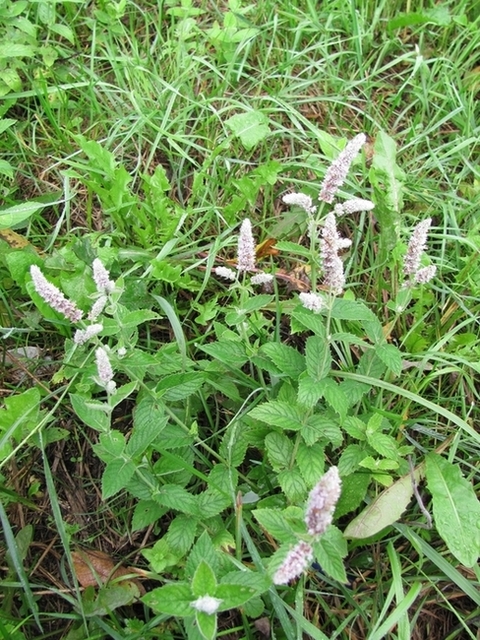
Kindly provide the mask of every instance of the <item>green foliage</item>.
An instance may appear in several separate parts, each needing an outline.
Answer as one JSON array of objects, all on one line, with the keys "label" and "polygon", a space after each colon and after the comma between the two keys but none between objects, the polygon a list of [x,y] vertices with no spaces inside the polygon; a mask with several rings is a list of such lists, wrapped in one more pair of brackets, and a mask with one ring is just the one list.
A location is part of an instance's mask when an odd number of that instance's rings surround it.
[{"label": "green foliage", "polygon": [[[475,100],[479,77],[471,62],[478,47],[478,21],[467,4],[406,12],[397,5],[246,3],[236,0],[204,7],[189,0],[157,4],[102,0],[98,4],[0,1],[0,131],[3,208],[0,212],[0,326],[6,345],[0,428],[0,491],[8,573],[1,586],[0,635],[21,639],[46,633],[37,580],[37,536],[54,528],[64,582],[77,579],[70,555],[75,544],[114,547],[149,579],[145,596],[135,581],[115,578],[84,590],[58,589],[72,623],[65,638],[214,638],[229,632],[252,637],[257,617],[268,617],[277,637],[345,638],[347,633],[377,638],[393,633],[407,640],[415,624],[422,628],[420,590],[449,608],[445,580],[478,604],[478,581],[446,560],[473,567],[479,556],[478,437],[472,421],[478,398],[478,190]],[[324,284],[328,262],[319,255],[326,214],[355,195],[373,200],[375,209],[337,217],[346,290],[335,294]],[[309,493],[332,464],[339,469],[343,489],[330,524],[318,539],[307,532],[305,517]],[[434,217],[427,249],[439,272],[431,285],[403,286],[403,262],[411,229],[426,217]],[[365,129],[367,144],[351,166],[332,206],[317,200],[320,182],[353,135]],[[32,264],[84,313],[75,326],[36,291],[29,273]],[[299,541],[311,544],[314,561],[287,586],[275,587],[271,579]],[[237,225],[247,216],[252,220],[257,261],[255,273],[236,270]],[[88,485],[88,517],[79,525],[65,509],[63,472]],[[45,528],[19,527],[12,504],[18,501],[24,514],[52,512]],[[15,364],[15,347],[41,345],[44,361]],[[313,197],[311,209],[286,208],[281,196],[296,190]],[[92,266],[97,257],[107,269],[113,286],[99,287]],[[302,293],[318,294],[319,309],[305,307]],[[96,323],[102,326],[84,343],[77,335]],[[422,531],[426,515],[431,507],[434,528]],[[250,276],[272,275],[265,289]],[[370,564],[364,558],[388,555],[389,562]],[[105,304],[95,319],[87,316],[104,297]],[[469,618],[458,612],[458,623],[469,632]],[[224,279],[217,267],[230,268],[232,280]],[[138,599],[154,613],[141,615]],[[428,495],[417,488],[425,478]]]}]

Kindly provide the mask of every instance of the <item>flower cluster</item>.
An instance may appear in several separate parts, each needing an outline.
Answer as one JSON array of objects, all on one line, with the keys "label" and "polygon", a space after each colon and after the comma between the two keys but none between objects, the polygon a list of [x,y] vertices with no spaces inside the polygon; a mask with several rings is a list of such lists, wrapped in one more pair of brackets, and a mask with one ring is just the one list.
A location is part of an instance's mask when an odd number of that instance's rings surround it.
[{"label": "flower cluster", "polygon": [[339,255],[339,251],[350,246],[352,242],[348,239],[341,238],[337,230],[335,214],[331,211],[327,216],[324,223],[321,234],[320,252],[324,275],[324,284],[329,287],[330,291],[335,295],[342,293],[345,282],[343,263]]},{"label": "flower cluster", "polygon": [[[251,222],[249,218],[245,218],[242,223],[238,239],[237,254],[237,272],[249,272],[256,271],[256,260],[255,241],[253,235]],[[273,275],[259,271],[249,279],[251,284],[269,286],[273,280]],[[222,266],[214,267],[214,273],[220,277],[233,282],[237,277],[235,271],[227,267]]]},{"label": "flower cluster", "polygon": [[436,272],[436,267],[432,265],[421,267],[422,257],[426,248],[428,233],[432,222],[432,218],[428,218],[416,225],[411,235],[404,260],[404,274],[410,277],[406,284],[409,285],[422,284],[426,283],[433,278]]},{"label": "flower cluster", "polygon": [[[115,284],[110,278],[109,272],[97,257],[92,264],[93,275],[98,297],[89,312],[87,317],[91,324],[81,329],[77,329],[73,338],[74,344],[83,345],[103,331],[103,325],[95,321],[102,312],[115,288]],[[47,280],[38,266],[32,264],[30,271],[35,290],[50,307],[60,313],[67,319],[74,323],[80,322],[84,313],[79,309],[75,303],[67,299],[63,293],[53,284]],[[103,347],[99,347],[95,353],[97,376],[96,380],[109,394],[114,393],[116,385],[113,379],[114,375],[107,351]]]},{"label": "flower cluster", "polygon": [[[305,522],[308,533],[314,543],[323,534],[331,523],[333,518],[333,513],[341,492],[341,482],[337,467],[333,466],[325,473],[309,494],[305,516]],[[313,557],[313,549],[310,543],[302,540],[289,551],[285,559],[273,577],[273,583],[279,585],[286,584],[300,575],[309,565]]]}]

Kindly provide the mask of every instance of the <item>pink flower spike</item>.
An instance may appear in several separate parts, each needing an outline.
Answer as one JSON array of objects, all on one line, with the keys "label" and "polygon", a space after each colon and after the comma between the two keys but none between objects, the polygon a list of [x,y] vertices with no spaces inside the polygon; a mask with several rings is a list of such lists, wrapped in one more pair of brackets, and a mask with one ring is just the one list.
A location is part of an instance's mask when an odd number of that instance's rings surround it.
[{"label": "pink flower spike", "polygon": [[256,257],[255,252],[255,242],[253,237],[252,228],[250,220],[247,217],[242,223],[240,230],[238,242],[237,261],[237,267],[238,271],[253,271],[255,268]]},{"label": "pink flower spike", "polygon": [[289,552],[283,563],[275,573],[273,577],[274,584],[279,585],[287,584],[292,580],[300,576],[309,565],[313,558],[313,549],[308,543],[301,541],[292,548]]},{"label": "pink flower spike", "polygon": [[39,267],[35,265],[31,265],[30,272],[34,286],[36,291],[51,308],[60,313],[66,318],[74,323],[80,321],[83,315],[82,311],[72,302],[66,298],[60,290],[46,279]]},{"label": "pink flower spike", "polygon": [[101,385],[107,389],[111,389],[115,387],[115,384],[112,385],[114,374],[109,358],[107,351],[102,347],[98,347],[95,352],[96,366],[97,364],[98,381]]},{"label": "pink flower spike", "polygon": [[110,294],[114,291],[115,285],[113,281],[109,279],[109,273],[99,258],[95,258],[92,264],[93,272],[93,276],[98,292],[102,294]]},{"label": "pink flower spike", "polygon": [[322,535],[331,523],[333,518],[333,513],[341,492],[341,482],[337,467],[333,465],[324,475],[310,493],[308,499],[305,520],[309,534],[316,537]]},{"label": "pink flower spike", "polygon": [[420,267],[422,255],[426,247],[428,232],[430,228],[432,219],[428,218],[417,224],[412,233],[404,260],[404,273],[413,277]]},{"label": "pink flower spike", "polygon": [[340,153],[338,157],[333,161],[328,170],[322,183],[319,199],[328,203],[332,203],[337,192],[344,182],[353,161],[356,157],[367,140],[365,134],[361,133],[353,138]]},{"label": "pink flower spike", "polygon": [[343,263],[339,255],[339,250],[349,247],[351,243],[350,239],[341,238],[337,230],[335,214],[331,211],[327,216],[324,223],[321,234],[320,249],[322,264],[324,272],[324,282],[335,296],[342,293],[345,283],[345,278],[343,268]]}]

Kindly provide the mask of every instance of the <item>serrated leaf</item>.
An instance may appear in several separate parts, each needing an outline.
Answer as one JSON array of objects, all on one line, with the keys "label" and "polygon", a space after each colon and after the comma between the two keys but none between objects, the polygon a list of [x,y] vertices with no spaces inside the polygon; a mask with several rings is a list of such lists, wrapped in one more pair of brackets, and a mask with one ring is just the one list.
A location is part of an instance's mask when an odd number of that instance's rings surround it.
[{"label": "serrated leaf", "polygon": [[134,427],[126,448],[127,454],[132,457],[136,457],[140,456],[147,451],[148,447],[155,441],[166,426],[168,421],[168,416],[159,417],[156,421],[151,419],[151,414],[149,414],[148,419],[142,421],[141,417],[142,411],[139,415],[137,411],[135,413]]},{"label": "serrated leaf", "polygon": [[271,535],[278,540],[283,543],[291,542],[295,541],[295,533],[283,514],[277,510],[265,508],[252,510],[255,518],[261,526],[264,529]]},{"label": "serrated leaf", "polygon": [[307,371],[303,371],[298,378],[298,394],[297,399],[299,404],[303,405],[306,409],[313,409],[317,404],[323,393],[323,389],[317,381],[311,378]]},{"label": "serrated leaf", "polygon": [[174,484],[164,485],[164,486],[153,495],[154,499],[163,505],[186,514],[193,515],[197,515],[198,511],[197,506],[197,499],[182,487]]},{"label": "serrated leaf", "polygon": [[155,390],[157,394],[165,400],[170,402],[182,400],[192,395],[202,387],[207,375],[200,372],[186,372],[184,373],[175,373],[164,377],[158,384]]},{"label": "serrated leaf", "polygon": [[217,584],[215,574],[207,562],[204,559],[198,566],[194,574],[191,585],[192,592],[195,597],[200,597],[204,595],[211,595],[215,593]]},{"label": "serrated leaf", "polygon": [[292,333],[296,333],[301,332],[307,329],[313,332],[317,336],[326,340],[325,324],[325,320],[321,315],[316,314],[300,305],[295,308],[291,315],[291,329]]},{"label": "serrated leaf", "polygon": [[226,120],[225,125],[231,130],[234,135],[240,139],[245,149],[250,150],[269,135],[270,131],[268,124],[268,118],[261,112],[252,110],[245,113],[235,115]]},{"label": "serrated leaf", "polygon": [[238,310],[242,312],[249,313],[262,309],[268,305],[274,300],[273,296],[265,294],[250,296],[242,305]]},{"label": "serrated leaf", "polygon": [[288,500],[292,503],[297,503],[305,498],[307,487],[298,468],[281,471],[277,476],[280,485]]},{"label": "serrated leaf", "polygon": [[241,343],[228,340],[223,340],[225,341],[212,343],[204,345],[199,345],[200,349],[213,358],[229,366],[228,367],[233,369],[240,368],[248,361],[248,356],[246,355],[245,348]]},{"label": "serrated leaf", "polygon": [[272,426],[276,426],[288,430],[298,430],[302,428],[303,424],[304,414],[299,407],[293,406],[285,402],[279,401],[270,401],[259,405],[250,411],[248,415],[252,418],[266,423]]},{"label": "serrated leaf", "polygon": [[285,252],[290,255],[300,255],[305,257],[310,258],[312,254],[310,249],[302,245],[289,241],[282,240],[275,243],[275,248],[281,251]]},{"label": "serrated leaf", "polygon": [[382,433],[378,432],[368,436],[368,444],[374,449],[381,455],[387,458],[394,460],[398,459],[399,455],[396,441],[393,437]]},{"label": "serrated leaf", "polygon": [[163,507],[153,500],[146,499],[148,500],[140,500],[135,506],[132,519],[132,529],[134,532],[142,529],[156,522],[166,513],[167,509]]},{"label": "serrated leaf", "polygon": [[191,616],[195,612],[190,603],[194,600],[189,585],[180,583],[170,584],[154,589],[140,599],[156,613],[163,613],[179,617]]},{"label": "serrated leaf", "polygon": [[105,432],[109,430],[111,421],[111,416],[110,407],[105,403],[77,394],[70,394],[70,399],[73,409],[79,418],[88,426],[100,432]]},{"label": "serrated leaf", "polygon": [[366,441],[366,426],[364,422],[359,418],[355,416],[348,416],[343,420],[342,426],[348,435],[360,441]]},{"label": "serrated leaf", "polygon": [[274,343],[267,343],[261,347],[260,352],[268,356],[278,368],[283,373],[287,375],[295,381],[305,368],[305,358],[298,350],[282,343]]},{"label": "serrated leaf", "polygon": [[388,368],[396,375],[400,375],[402,371],[402,355],[399,349],[393,344],[383,343],[384,344],[377,345],[375,349],[376,354]]},{"label": "serrated leaf", "polygon": [[370,481],[371,477],[369,473],[361,472],[342,477],[342,492],[335,509],[335,515],[338,519],[356,509],[360,506],[366,494]]},{"label": "serrated leaf", "polygon": [[254,573],[250,571],[245,571],[227,575],[223,578],[216,591],[215,596],[223,600],[219,607],[219,611],[225,611],[229,609],[240,607],[251,598],[259,595],[268,590],[271,585],[269,578],[264,574]]},{"label": "serrated leaf", "polygon": [[220,557],[219,553],[214,546],[210,537],[205,530],[198,539],[192,549],[187,559],[185,573],[187,577],[192,578],[198,566],[202,560],[205,560],[212,568],[217,575],[220,565]]},{"label": "serrated leaf", "polygon": [[341,420],[345,418],[349,405],[348,400],[339,384],[330,378],[325,378],[320,383],[322,391],[322,395],[327,403],[338,415]]},{"label": "serrated leaf", "polygon": [[198,526],[197,520],[189,516],[182,514],[175,517],[173,521],[170,523],[166,538],[169,547],[175,552],[182,555],[182,556],[186,554],[193,544]]},{"label": "serrated leaf", "polygon": [[[386,527],[394,523],[401,517],[411,500],[413,494],[412,475],[409,474],[404,476],[392,484],[389,488],[385,490],[370,504],[349,524],[344,532],[344,536],[347,538],[364,539],[374,535]],[[418,482],[423,474],[423,465],[419,465],[414,472],[415,481]]]},{"label": "serrated leaf", "polygon": [[288,437],[281,433],[271,432],[265,437],[265,445],[267,452],[268,458],[274,470],[279,471],[290,466],[292,462],[292,458],[294,449],[293,444]]},{"label": "serrated leaf", "polygon": [[36,48],[32,46],[20,44],[9,42],[8,44],[4,44],[0,45],[0,59],[12,58],[17,57],[33,57],[36,52]]},{"label": "serrated leaf", "polygon": [[366,458],[367,454],[364,446],[357,444],[350,444],[345,448],[340,457],[338,464],[339,473],[342,477],[347,476],[357,470],[361,462]]},{"label": "serrated leaf", "polygon": [[343,435],[338,425],[327,415],[315,414],[308,417],[305,425],[302,429],[302,436],[307,445],[311,445],[319,440],[323,440],[331,443],[336,447],[341,445],[343,441]]},{"label": "serrated leaf", "polygon": [[307,446],[304,442],[300,442],[297,452],[296,459],[299,469],[306,483],[308,488],[312,488],[318,481],[324,472],[325,458],[324,448],[317,443],[316,443],[311,446]]},{"label": "serrated leaf", "polygon": [[426,468],[425,473],[428,487],[433,499],[433,514],[436,528],[451,552],[461,563],[468,567],[472,567],[476,564],[480,551],[480,503],[470,482],[463,477],[460,468],[434,453],[429,453],[426,457]]},{"label": "serrated leaf", "polygon": [[343,559],[347,552],[347,545],[340,531],[336,527],[330,526],[325,533],[321,536],[319,540],[313,543],[314,555],[325,573],[341,583],[347,583],[347,579]]},{"label": "serrated leaf", "polygon": [[317,336],[311,336],[306,340],[305,354],[306,364],[308,375],[314,380],[318,382],[327,376],[330,371],[332,364],[332,360],[330,352],[329,343],[325,340]]},{"label": "serrated leaf", "polygon": [[135,472],[136,466],[131,460],[124,460],[120,459],[109,462],[106,466],[102,476],[102,498],[107,499],[125,488],[125,487]]},{"label": "serrated leaf", "polygon": [[199,630],[203,639],[204,640],[214,640],[217,636],[217,616],[214,614],[208,614],[202,611],[196,611],[195,616],[196,622]]}]

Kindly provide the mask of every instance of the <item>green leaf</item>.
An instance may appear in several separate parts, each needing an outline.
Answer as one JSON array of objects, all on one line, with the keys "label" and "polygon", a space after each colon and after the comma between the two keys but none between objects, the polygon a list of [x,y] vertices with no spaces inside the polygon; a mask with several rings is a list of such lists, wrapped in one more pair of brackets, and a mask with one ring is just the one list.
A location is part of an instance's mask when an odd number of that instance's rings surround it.
[{"label": "green leaf", "polygon": [[263,308],[270,304],[274,300],[273,296],[265,294],[259,295],[254,295],[248,298],[237,311],[241,312],[250,313]]},{"label": "green leaf", "polygon": [[136,466],[132,460],[114,460],[106,465],[102,478],[102,498],[107,499],[125,488],[125,487],[135,472]]},{"label": "green leaf", "polygon": [[11,445],[10,440],[13,438],[17,443],[27,436],[38,426],[40,403],[40,393],[37,388],[32,388],[22,393],[12,395],[4,399],[5,409],[0,409],[0,460],[11,452]]},{"label": "green leaf", "polygon": [[141,419],[142,415],[145,415],[142,409],[139,414],[137,406],[134,416],[134,427],[126,448],[126,453],[133,458],[141,456],[146,452],[148,448],[159,436],[167,424],[168,420],[168,416],[157,417],[159,419],[152,419],[152,414],[148,414],[146,419]]},{"label": "green leaf", "polygon": [[348,435],[360,441],[366,441],[366,426],[364,422],[359,418],[354,416],[348,416],[343,420],[342,426]]},{"label": "green leaf", "polygon": [[313,543],[315,557],[325,573],[341,583],[347,583],[347,578],[344,565],[343,560],[347,553],[347,544],[341,532],[331,524],[325,533],[321,536],[319,540]]},{"label": "green leaf", "polygon": [[173,521],[170,523],[166,537],[167,542],[170,548],[175,552],[182,555],[182,556],[186,554],[193,544],[198,526],[197,520],[187,515],[182,514],[175,517]]},{"label": "green leaf", "polygon": [[309,488],[313,487],[318,481],[324,472],[325,456],[324,447],[316,443],[311,446],[307,446],[304,442],[300,442],[297,452],[296,459],[299,469],[306,483]]},{"label": "green leaf", "polygon": [[330,378],[325,378],[319,383],[322,393],[322,395],[329,406],[338,414],[339,418],[343,421],[349,406],[349,402],[345,394],[339,384]]},{"label": "green leaf", "polygon": [[170,584],[154,589],[140,599],[156,613],[163,613],[179,617],[190,616],[195,612],[190,603],[194,600],[189,585],[180,583]]},{"label": "green leaf", "polygon": [[199,564],[204,560],[208,563],[215,573],[218,573],[220,566],[220,557],[219,553],[215,548],[210,537],[205,530],[198,539],[191,551],[186,562],[185,575],[188,577],[192,578]]},{"label": "green leaf", "polygon": [[20,44],[16,44],[12,42],[7,43],[9,44],[4,44],[0,45],[0,59],[4,59],[18,57],[33,57],[36,52],[36,48],[32,46]]},{"label": "green leaf", "polygon": [[298,430],[303,427],[304,413],[300,408],[281,401],[271,401],[259,405],[249,412],[249,416],[254,419],[262,421],[271,426],[276,426],[286,430]]},{"label": "green leaf", "polygon": [[268,356],[280,371],[294,380],[296,380],[305,368],[305,358],[298,350],[282,343],[272,342],[264,345],[260,348],[260,353]]},{"label": "green leaf", "polygon": [[243,344],[230,340],[223,340],[225,341],[212,343],[204,345],[198,345],[199,348],[208,355],[233,369],[241,368],[248,360]]},{"label": "green leaf", "polygon": [[338,465],[339,472],[342,477],[347,476],[357,470],[360,464],[367,456],[367,452],[364,446],[357,444],[350,444],[345,448],[340,457]]},{"label": "green leaf", "polygon": [[311,445],[321,439],[331,443],[335,446],[340,446],[343,441],[342,433],[338,425],[332,418],[327,415],[315,414],[308,417],[305,425],[302,429],[302,436],[306,443],[306,444]]},{"label": "green leaf", "polygon": [[160,519],[167,511],[167,509],[158,504],[156,501],[149,499],[141,500],[135,505],[132,520],[132,529],[134,532],[142,529],[160,520]]},{"label": "green leaf", "polygon": [[[225,611],[234,608],[240,607],[251,598],[259,595],[267,590],[270,586],[270,581],[266,575],[255,574],[252,572],[245,572],[237,574],[239,579],[232,583],[227,584],[222,582],[217,588],[215,596],[223,600],[219,607],[219,611]],[[234,580],[232,576],[229,580]]]},{"label": "green leaf", "polygon": [[307,339],[305,348],[306,354],[306,365],[309,376],[314,380],[318,382],[327,376],[330,371],[332,364],[332,360],[328,341],[325,340],[317,336],[311,336]]},{"label": "green leaf", "polygon": [[214,640],[217,636],[217,618],[216,614],[208,614],[205,612],[200,611],[196,611],[195,616],[197,625],[200,632],[202,636],[205,640]]},{"label": "green leaf", "polygon": [[111,411],[108,404],[77,394],[70,394],[70,399],[73,409],[79,418],[88,426],[100,432],[106,432],[110,429],[111,417]]},{"label": "green leaf", "polygon": [[301,305],[297,306],[291,314],[291,329],[292,333],[297,333],[302,332],[306,329],[310,330],[317,336],[326,340],[325,325],[325,320],[321,315],[313,313],[312,311],[305,308]]},{"label": "green leaf", "polygon": [[405,178],[404,171],[396,164],[396,142],[387,134],[380,130],[374,144],[374,151],[372,163],[369,175],[370,181],[374,189],[376,206],[374,210],[380,226],[382,253],[391,250],[398,244],[400,233],[400,214],[403,208],[403,189]]},{"label": "green leaf", "polygon": [[36,202],[28,202],[24,203],[20,203],[4,209],[0,209],[0,229],[7,229],[19,225],[27,220],[39,210],[45,207],[45,204]]},{"label": "green leaf", "polygon": [[224,123],[232,132],[237,137],[239,137],[245,149],[250,150],[269,135],[270,131],[268,124],[269,120],[262,112],[252,110],[242,114],[238,114],[231,117]]},{"label": "green leaf", "polygon": [[307,371],[303,371],[298,378],[298,391],[297,402],[308,409],[314,409],[323,394],[323,389],[317,381],[310,377]]},{"label": "green leaf", "polygon": [[0,134],[3,134],[2,133],[13,125],[17,123],[17,119],[5,118],[0,118]]},{"label": "green leaf", "polygon": [[436,527],[440,535],[446,543],[451,553],[465,566],[472,567],[476,564],[480,551],[480,503],[470,482],[463,477],[460,468],[434,453],[429,453],[426,457],[426,475],[427,485],[433,499],[433,514]]},{"label": "green leaf", "polygon": [[265,444],[269,461],[275,471],[279,471],[290,466],[292,459],[294,449],[293,444],[288,437],[283,434],[275,432],[270,432],[265,439]]},{"label": "green leaf", "polygon": [[195,371],[196,372],[177,373],[171,374],[160,380],[155,390],[158,395],[168,402],[172,402],[182,400],[192,395],[202,387],[207,375],[201,372]]},{"label": "green leaf", "polygon": [[342,477],[342,492],[335,509],[335,516],[339,518],[348,513],[358,508],[362,503],[365,497],[370,481],[371,477],[369,473],[362,472],[360,473],[354,473],[344,477]]},{"label": "green leaf", "polygon": [[286,470],[279,473],[277,477],[281,487],[286,496],[291,503],[297,503],[305,498],[307,492],[307,488],[300,472],[297,468]]},{"label": "green leaf", "polygon": [[[411,500],[413,494],[412,475],[407,474],[392,484],[389,488],[385,490],[356,517],[347,527],[343,533],[346,538],[353,538],[360,539],[367,538],[374,535],[395,522],[401,517]],[[416,482],[418,482],[423,472],[423,464],[415,469],[414,476]]]},{"label": "green leaf", "polygon": [[272,509],[263,508],[253,510],[253,514],[255,518],[261,526],[264,529],[271,535],[282,543],[290,543],[295,541],[295,533],[285,517],[280,511]]},{"label": "green leaf", "polygon": [[187,490],[180,486],[172,484],[165,485],[157,492],[153,496],[160,504],[184,513],[192,515],[196,515],[198,510],[197,507],[197,502],[194,496],[190,494]]},{"label": "green leaf", "polygon": [[[281,251],[285,252],[290,256],[295,255],[299,255],[311,259],[312,253],[310,249],[304,246],[294,242],[285,240],[275,242],[275,248]],[[304,214],[306,219],[306,212],[305,214]]]},{"label": "green leaf", "polygon": [[384,344],[377,345],[375,349],[376,354],[388,368],[396,375],[400,375],[402,371],[402,355],[399,349],[393,344],[383,343]]},{"label": "green leaf", "polygon": [[129,329],[137,327],[139,325],[149,321],[154,320],[159,318],[159,314],[147,309],[141,309],[128,312],[121,316],[120,321],[120,326],[124,329]]},{"label": "green leaf", "polygon": [[203,560],[198,566],[193,577],[191,586],[192,592],[195,597],[200,597],[206,595],[211,595],[215,594],[217,586],[217,581],[214,572],[208,563]]},{"label": "green leaf", "polygon": [[398,452],[397,441],[391,436],[377,432],[369,435],[367,439],[370,446],[375,449],[378,453],[386,458],[389,458],[393,460],[397,460],[399,456]]}]

